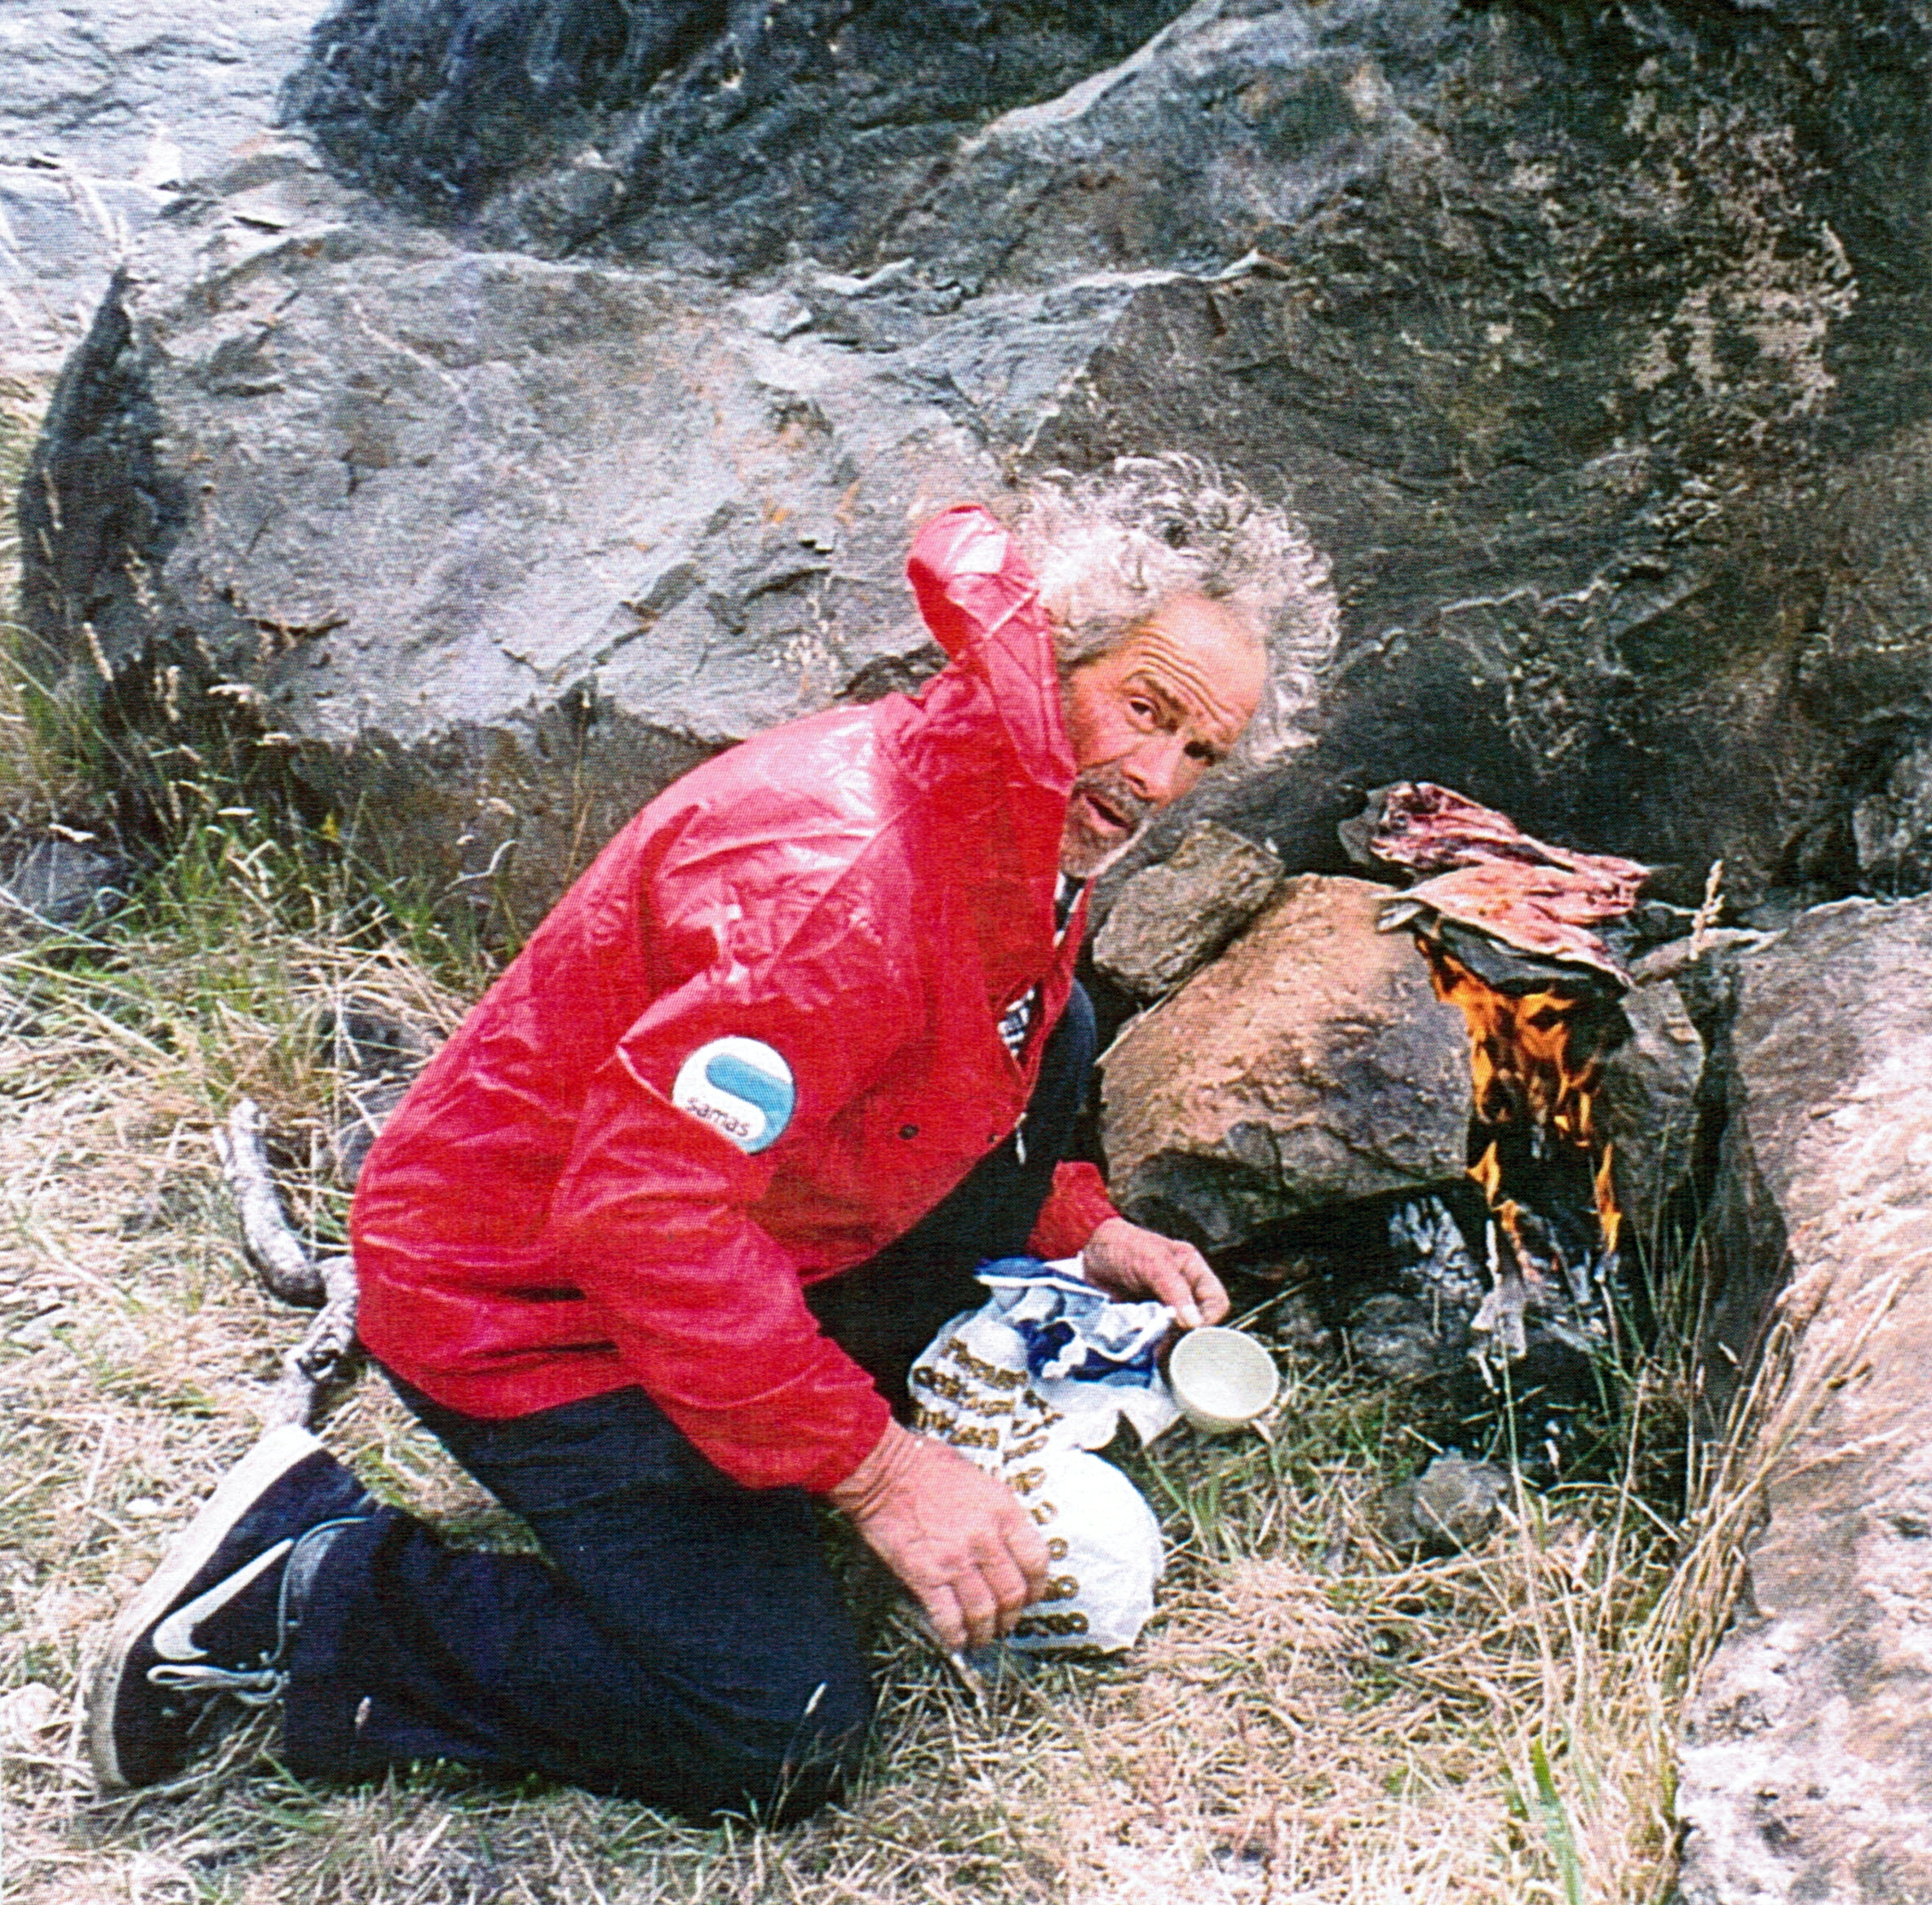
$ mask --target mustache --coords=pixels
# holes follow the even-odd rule
[[[1119,814],[1132,829],[1138,829],[1155,810],[1154,803],[1136,792],[1118,769],[1102,764],[1079,772],[1073,781],[1072,791],[1076,796],[1083,793],[1094,795]]]

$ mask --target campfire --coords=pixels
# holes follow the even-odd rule
[[[1429,783],[1401,783],[1372,795],[1368,813],[1344,831],[1354,851],[1426,877],[1387,904],[1381,926],[1412,933],[1439,998],[1458,1007],[1469,1028],[1473,1092],[1468,1169],[1484,1201],[1482,1300],[1470,1323],[1473,1355],[1487,1377],[1527,1356],[1531,1319],[1570,1349],[1594,1356],[1610,1341],[1621,1221],[1614,1186],[1612,1146],[1600,1133],[1597,1114],[1605,1061],[1629,1033],[1620,1002],[1628,977],[1593,928],[1629,910],[1648,870],[1631,862],[1550,847],[1523,834],[1503,816]],[[1468,1290],[1471,1275],[1455,1227],[1429,1213],[1398,1219],[1398,1238],[1422,1257],[1438,1287]]]
[[[1473,1096],[1469,1175],[1482,1192],[1489,1215],[1485,1233],[1489,1287],[1472,1325],[1482,1359],[1521,1360],[1526,1353],[1525,1316],[1534,1306],[1555,1335],[1589,1353],[1603,1346],[1609,1314],[1606,1296],[1615,1278],[1620,1216],[1614,1193],[1611,1145],[1598,1136],[1594,1113],[1605,1060],[1623,1033],[1622,1016],[1613,999],[1591,981],[1510,992],[1492,986],[1426,934],[1417,934],[1438,996],[1459,1007],[1469,1028]]]

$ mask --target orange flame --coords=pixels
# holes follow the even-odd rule
[[[1496,990],[1438,946],[1421,941],[1437,995],[1462,1011],[1471,1035],[1471,1068],[1478,1115],[1491,1124],[1530,1121],[1553,1129],[1573,1144],[1593,1147],[1593,1102],[1601,1074],[1600,1061],[1573,1060],[1571,1051],[1573,1021],[1583,1000],[1554,988],[1514,995]]]
[[[1534,1254],[1526,1247],[1520,1225],[1520,1207],[1515,1199],[1501,1195],[1501,1168],[1497,1145],[1492,1141],[1475,1164],[1467,1167],[1467,1174],[1478,1184],[1507,1238],[1518,1266],[1531,1283],[1540,1282],[1540,1274]]]
[[[1601,1159],[1594,1180],[1594,1203],[1606,1256],[1615,1253],[1622,1219],[1621,1211],[1615,1200],[1612,1177],[1612,1154],[1614,1147],[1606,1141],[1602,1147]]]
[[[1486,1200],[1493,1206],[1496,1202],[1500,1186],[1500,1167],[1496,1144],[1492,1141],[1476,1164],[1468,1167],[1468,1174],[1483,1191]]]
[[[1615,1252],[1621,1221],[1612,1183],[1611,1146],[1597,1137],[1595,1113],[1602,1070],[1601,1057],[1579,1057],[1571,1049],[1579,1017],[1587,1003],[1583,996],[1552,987],[1517,995],[1498,990],[1433,941],[1420,940],[1437,996],[1461,1010],[1469,1030],[1474,1105],[1478,1119],[1490,1126],[1530,1123],[1590,1157],[1593,1167],[1593,1204],[1606,1252]],[[1480,1186],[1525,1266],[1533,1271],[1532,1256],[1522,1246],[1516,1203],[1504,1196],[1499,1149],[1493,1141],[1469,1173]]]

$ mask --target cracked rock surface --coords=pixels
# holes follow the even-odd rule
[[[281,83],[305,52],[308,32],[325,10],[326,0],[254,0],[244,9],[193,1],[163,7],[149,0],[89,0],[88,5],[12,0],[0,14],[0,363],[16,374],[49,374],[85,333],[116,263],[188,181],[220,168],[271,125]]]

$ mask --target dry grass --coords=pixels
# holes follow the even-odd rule
[[[1285,1353],[1288,1393],[1272,1442],[1171,1440],[1137,1471],[1166,1520],[1173,1557],[1159,1620],[1129,1659],[1004,1677],[981,1707],[911,1639],[892,1643],[872,1769],[846,1807],[794,1831],[694,1830],[636,1807],[545,1787],[505,1792],[438,1770],[373,1787],[312,1790],[281,1774],[259,1723],[173,1789],[103,1801],[85,1773],[78,1691],[102,1625],[255,1432],[264,1385],[303,1321],[259,1294],[243,1263],[207,1136],[238,1092],[256,1096],[290,1148],[284,1182],[303,1222],[335,1236],[344,1213],[321,1163],[342,1088],[313,1034],[318,1014],[352,999],[443,1027],[478,978],[419,933],[415,958],[397,947],[397,925],[249,833],[242,816],[206,822],[144,905],[86,941],[0,942],[0,1549],[10,1617],[0,1641],[0,1713],[7,1720],[7,1897],[16,1903],[341,1901],[356,1905],[640,1904],[644,1901],[1056,1901],[1075,1905],[1659,1899],[1670,1878],[1670,1758],[1682,1686],[1724,1617],[1754,1476],[1735,1463],[1701,1502],[1687,1544],[1625,1485],[1528,1499],[1485,1549],[1452,1562],[1407,1564],[1377,1545],[1370,1503],[1411,1453],[1390,1401]],[[338,1407],[325,1433],[368,1482],[472,1536],[504,1534],[490,1506],[368,1379]],[[47,797],[45,773],[9,707],[0,704],[13,810]]]
[[[1175,1549],[1162,1619],[1130,1660],[1008,1678],[983,1711],[910,1641],[888,1659],[880,1746],[866,1789],[831,1819],[787,1834],[697,1832],[635,1808],[549,1789],[512,1795],[436,1773],[369,1790],[310,1791],[278,1774],[250,1735],[176,1791],[109,1802],[92,1797],[79,1757],[77,1696],[91,1640],[255,1429],[263,1387],[302,1320],[259,1294],[242,1261],[206,1134],[237,1092],[256,1095],[296,1154],[286,1180],[308,1222],[335,1231],[341,1203],[315,1165],[339,1082],[317,1054],[316,1016],[351,999],[445,1025],[458,1002],[400,953],[290,931],[264,852],[233,841],[226,864],[205,855],[200,901],[150,906],[92,950],[14,948],[0,966],[0,1380],[11,1455],[0,1504],[13,1614],[0,1671],[28,1738],[9,1765],[12,1898],[420,1901],[725,1899],[1359,1900],[1653,1898],[1667,1863],[1670,1686],[1630,1645],[1667,1583],[1674,1543],[1628,1495],[1608,1487],[1532,1503],[1483,1551],[1454,1562],[1404,1565],[1377,1547],[1367,1505],[1404,1449],[1385,1398],[1294,1363],[1274,1444],[1176,1442],[1143,1468]],[[371,1482],[472,1534],[490,1531],[489,1508],[373,1381],[365,1380],[331,1418],[327,1437]],[[1551,1803],[1537,1796],[1538,1744],[1551,1765]]]

